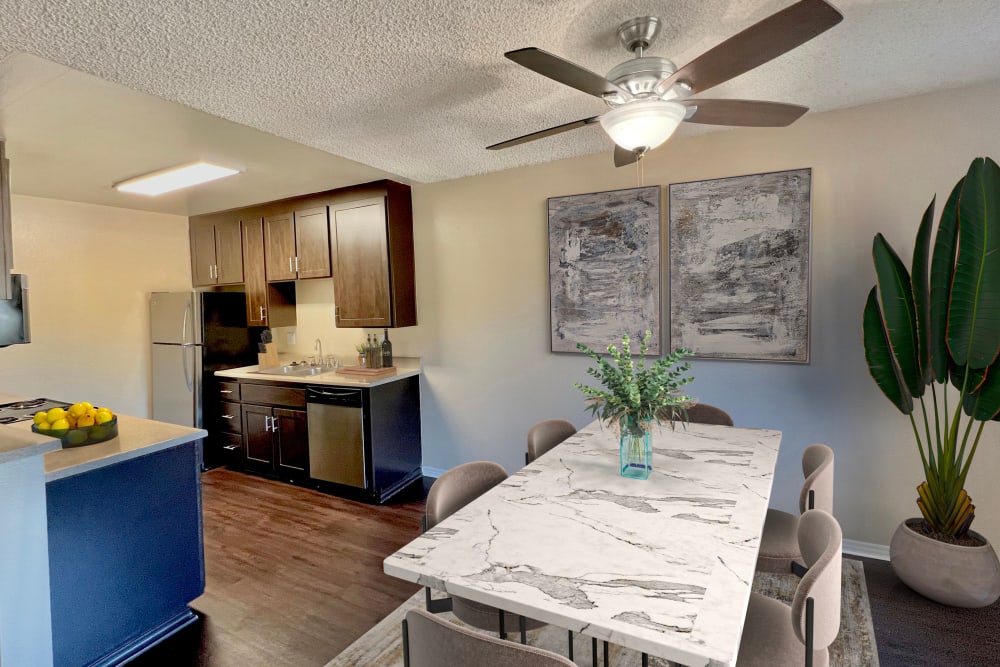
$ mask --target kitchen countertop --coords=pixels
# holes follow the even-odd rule
[[[0,426],[0,462],[47,451],[44,456],[45,481],[50,482],[162,450],[207,436],[207,431],[136,417],[118,414],[119,436],[101,443],[63,449],[59,440],[32,433],[30,420]],[[0,403],[26,400],[20,396],[0,394]]]
[[[373,387],[420,374],[420,359],[416,358],[397,357],[393,362],[397,370],[395,375],[370,378],[355,376],[343,375],[333,371],[311,376],[291,376],[275,374],[265,374],[257,373],[260,367],[256,365],[230,369],[214,372],[217,377],[241,380],[251,380],[293,383],[307,385],[315,385],[357,387]],[[288,363],[292,357],[282,359],[282,363]]]

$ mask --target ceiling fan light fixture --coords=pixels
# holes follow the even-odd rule
[[[686,107],[676,102],[659,100],[644,100],[629,103],[612,109],[600,117],[600,123],[603,129],[618,146],[630,151],[654,149],[670,138],[686,115]]]

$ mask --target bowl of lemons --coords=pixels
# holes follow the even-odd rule
[[[33,418],[32,431],[60,439],[64,447],[72,447],[95,444],[118,436],[117,417],[109,408],[95,407],[88,402],[81,402],[64,409],[59,407],[36,413]]]

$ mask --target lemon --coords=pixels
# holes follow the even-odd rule
[[[97,413],[97,409],[91,406],[92,407],[88,408],[85,414],[91,416],[89,417],[95,418]]]
[[[99,408],[96,413],[95,418],[95,424],[103,424],[109,422],[114,418],[114,414],[110,410],[106,408]]]
[[[65,419],[68,423],[70,428],[76,428],[77,424],[77,417],[71,415],[67,413]]]
[[[91,411],[89,410],[94,409],[94,406],[90,403],[86,401],[83,402],[79,404],[82,405],[86,411]]]
[[[69,415],[74,418],[77,418],[86,412],[87,408],[81,403],[75,403],[67,411]]]
[[[67,431],[70,427],[69,423],[66,418],[61,418],[53,422],[50,422],[50,427],[52,431]]]
[[[63,408],[58,407],[48,410],[46,418],[50,425],[54,425],[55,422],[62,420],[66,417],[66,412]]]
[[[77,418],[77,427],[81,428],[93,426],[95,423],[95,416],[88,413],[86,413]]]
[[[39,431],[48,431],[51,427],[47,421],[43,421],[36,424],[36,429]]]
[[[39,425],[43,424],[43,423],[47,424],[47,412],[43,411],[35,413],[33,418],[34,424]]]

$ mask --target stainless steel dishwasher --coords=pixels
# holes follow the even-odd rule
[[[366,489],[365,456],[363,428],[363,395],[361,389],[308,387],[306,392],[309,460],[309,473],[311,478]]]

